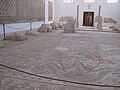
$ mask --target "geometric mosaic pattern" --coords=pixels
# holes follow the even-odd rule
[[[44,0],[0,0],[0,24],[7,23],[12,23],[25,22],[40,21],[44,21],[45,19],[45,5],[43,1]]]
[[[17,42],[5,41],[5,45],[4,48],[0,49],[0,62],[18,69],[22,70],[39,75],[47,76],[55,78],[67,80],[80,82],[97,84],[114,85],[120,85],[120,37],[118,33],[96,32],[86,32],[82,31],[78,32],[75,34],[67,34],[63,33],[60,31],[55,31],[57,32],[47,33],[41,33],[40,35],[33,37],[28,40],[21,42]],[[1,67],[0,68],[0,75],[4,75],[0,76],[1,86],[1,90],[120,90],[119,88],[108,88],[94,87],[82,86],[80,84],[78,89],[77,87],[63,86],[58,85],[43,83],[39,83],[45,81],[49,82],[53,82],[57,84],[67,84],[69,83],[60,82],[38,78],[28,75],[14,71]],[[27,79],[29,80],[24,80],[7,77],[4,76],[13,76],[17,78],[22,78]],[[28,81],[31,80],[35,80],[39,82]]]

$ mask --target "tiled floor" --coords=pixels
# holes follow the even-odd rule
[[[22,42],[6,41],[4,43],[4,48],[0,49],[0,63],[22,70],[39,75],[47,76],[55,78],[63,79],[73,81],[90,83],[99,84],[120,85],[120,34],[118,33],[101,32],[79,31],[75,34],[66,34],[61,32],[63,31],[53,31],[55,32],[46,33],[42,33],[36,36],[31,36],[29,40],[23,41]],[[0,90],[120,90],[120,88],[116,89],[111,88],[107,88],[83,86],[77,85],[77,87],[66,86],[56,85],[52,84],[40,83],[42,81],[53,82],[57,84],[64,84],[75,85],[67,83],[48,80],[42,79],[43,78],[38,78],[28,75],[14,71],[10,70],[6,68],[0,67],[0,75],[4,75],[4,76],[0,76],[0,80],[1,88]],[[28,79],[32,81],[21,80],[20,78]],[[35,80],[39,82],[34,82],[31,80]],[[11,77],[3,77],[5,76],[11,76]],[[10,78],[12,77],[16,77],[17,78]]]

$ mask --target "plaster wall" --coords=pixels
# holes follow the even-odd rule
[[[119,1],[118,3],[107,3],[107,0],[97,0],[93,3],[84,3],[84,0],[74,0],[74,2],[72,3],[64,3],[63,0],[55,0],[55,21],[58,22],[59,22],[60,17],[65,16],[73,16],[75,19],[77,15],[77,5],[79,5],[79,25],[83,25],[83,12],[86,11],[93,11],[94,13],[94,19],[98,14],[98,7],[100,6],[102,7],[101,11],[101,15],[104,19],[104,17],[109,17],[115,19],[117,22],[117,26],[119,25],[120,27],[120,0]],[[90,8],[88,8],[88,5],[90,5]]]

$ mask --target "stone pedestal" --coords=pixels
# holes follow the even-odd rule
[[[52,26],[51,28],[50,24],[42,24],[40,28],[38,28],[38,32],[48,32],[52,31]]]
[[[102,17],[100,16],[96,16],[95,19],[96,24],[97,22],[97,26],[98,30],[102,30]]]
[[[68,21],[65,26],[64,31],[64,33],[76,33],[77,29],[77,27],[76,20],[68,20]]]
[[[98,23],[97,26],[98,30],[102,30],[102,23]]]

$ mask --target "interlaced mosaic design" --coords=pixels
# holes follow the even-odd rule
[[[7,23],[15,23],[24,22],[39,21],[44,21],[45,19],[45,5],[43,0],[0,0],[0,24]]]

